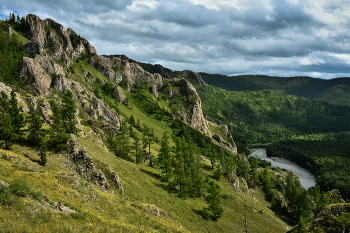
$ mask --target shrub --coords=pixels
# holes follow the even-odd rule
[[[10,184],[9,189],[9,191],[13,194],[19,197],[25,197],[31,194],[32,191],[30,187],[25,181],[21,180],[15,180]]]

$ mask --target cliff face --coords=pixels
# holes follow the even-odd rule
[[[150,93],[157,98],[159,94],[164,88],[165,81],[171,79],[179,88],[174,96],[183,94],[186,98],[194,101],[193,105],[187,110],[190,114],[178,112],[177,117],[193,127],[210,136],[212,135],[209,130],[201,108],[201,101],[194,87],[187,81],[183,79],[173,79],[174,74],[180,77],[184,77],[188,79],[193,79],[201,85],[206,85],[204,81],[199,74],[188,70],[178,72],[165,68],[160,65],[155,65],[137,62],[122,55],[104,56],[97,55],[95,48],[84,38],[79,37],[71,28],[66,29],[60,24],[51,19],[41,20],[37,15],[28,15],[26,19],[27,23],[26,38],[32,42],[25,44],[26,51],[31,54],[35,54],[35,58],[24,57],[19,72],[21,77],[27,84],[28,90],[35,96],[43,95],[47,96],[51,94],[53,89],[59,92],[64,92],[68,90],[75,90],[76,94],[75,98],[81,107],[87,114],[95,119],[101,116],[107,120],[120,125],[122,118],[112,110],[101,100],[97,100],[92,103],[94,99],[98,99],[92,90],[91,83],[96,80],[100,85],[106,84],[104,78],[107,77],[112,84],[117,84],[121,82],[126,83],[125,88],[127,92],[133,92],[137,82],[146,83],[151,86]],[[115,97],[119,102],[124,103],[126,97],[121,88],[117,87],[113,92]],[[80,61],[79,58],[94,68],[89,69],[81,65],[79,69],[74,69]],[[91,69],[96,69],[97,73]]]

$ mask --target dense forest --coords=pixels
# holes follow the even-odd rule
[[[326,191],[334,189],[339,189],[345,199],[350,199],[350,172],[349,168],[350,164],[350,143],[349,145],[350,138],[350,134],[345,132],[336,135],[336,138],[332,138],[328,140],[289,140],[276,142],[267,146],[267,155],[271,157],[280,157],[289,159],[306,168],[311,170],[317,179],[317,183],[322,190]]]
[[[288,95],[284,92],[271,90],[235,92],[236,91],[226,91],[209,85],[202,87],[198,85],[196,87],[199,95],[202,101],[203,112],[211,119],[216,119],[227,124],[239,148],[244,149],[248,144],[257,142],[264,143],[287,139],[296,135],[317,134],[322,133],[348,131],[350,130],[350,120],[348,116],[350,115],[350,107],[344,106],[335,106],[327,103],[310,100],[300,97]]]
[[[348,77],[330,79],[330,80],[316,78],[297,76],[299,77],[279,77],[263,75],[249,75],[229,76],[217,74],[200,73],[205,82],[210,85],[215,86],[228,91],[259,91],[267,89],[272,90],[283,91],[290,95],[300,96],[309,99],[328,102],[333,104],[350,106],[350,78]]]

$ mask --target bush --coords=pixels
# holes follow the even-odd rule
[[[25,181],[21,180],[15,180],[10,184],[9,189],[9,191],[13,194],[19,197],[25,197],[31,194],[32,191],[30,187]]]

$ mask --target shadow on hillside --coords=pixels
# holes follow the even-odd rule
[[[160,179],[160,178],[159,174],[158,174],[154,172],[143,169],[140,169],[140,171],[145,173],[150,176],[156,179]]]

